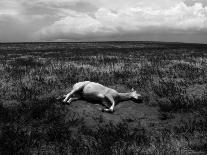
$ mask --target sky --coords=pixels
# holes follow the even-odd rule
[[[10,42],[53,41],[156,41],[179,42],[184,42],[207,43],[207,0],[30,0],[0,0],[0,42]]]

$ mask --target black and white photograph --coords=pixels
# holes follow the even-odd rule
[[[0,0],[0,155],[207,155],[207,0],[30,0]]]

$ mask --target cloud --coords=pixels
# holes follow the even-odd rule
[[[149,33],[152,32],[157,31],[157,33],[164,31],[168,31],[170,33],[181,33],[179,32],[191,33],[202,30],[206,31],[207,19],[207,7],[203,7],[202,3],[196,3],[190,7],[183,2],[179,2],[171,7],[160,9],[156,7],[150,6],[145,6],[127,7],[120,9],[113,10],[108,8],[99,8],[94,14],[94,16],[90,16],[86,14],[82,14],[75,12],[71,13],[66,13],[64,18],[62,18],[53,24],[42,29],[40,33],[41,33],[42,37],[46,36],[46,38],[58,38],[62,36],[64,39],[69,38],[80,38],[97,35],[97,37],[109,34],[117,35],[129,33],[137,33],[137,34],[145,32]]]
[[[4,14],[7,15],[11,14],[12,15],[18,14],[18,10],[20,7],[19,3],[17,1],[9,0],[1,0],[0,3],[0,15]]]
[[[205,0],[184,0],[184,3],[188,5],[189,6],[191,6],[195,4],[195,3],[199,3],[203,5],[203,6],[207,6],[207,1]]]
[[[87,15],[83,14],[75,15],[75,14],[63,18],[55,22],[51,25],[42,29],[41,31],[37,33],[37,35],[40,34],[40,38],[42,36],[47,38],[48,39],[61,39],[66,37],[67,38],[74,38],[81,37],[85,35],[90,34],[92,35],[96,33],[96,32],[98,33],[101,28],[101,24],[98,21],[91,17]],[[85,24],[86,23],[88,24]]]
[[[33,40],[42,41],[67,39],[71,41],[76,40],[108,40],[112,39],[116,40],[127,39],[138,40],[155,38],[162,39],[166,37],[174,39],[177,37],[187,41],[190,39],[186,38],[193,35],[199,40],[199,36],[207,33],[207,2],[204,0],[156,0],[153,1],[149,0],[118,0],[114,1],[108,0],[35,0],[31,1],[23,0],[0,0],[0,40],[7,41],[11,40],[29,41]],[[168,37],[171,35],[175,37]]]

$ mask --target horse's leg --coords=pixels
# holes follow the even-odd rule
[[[112,96],[110,95],[106,95],[105,97],[108,101],[109,99],[110,104],[111,102],[111,107],[107,109],[103,109],[104,112],[114,112],[115,102]]]
[[[68,93],[63,101],[63,102],[67,102],[68,99],[71,98],[72,95],[76,93],[79,89],[74,89],[69,93]]]
[[[74,101],[77,100],[81,99],[78,97],[72,97],[66,102],[69,104]]]

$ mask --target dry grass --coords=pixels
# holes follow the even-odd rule
[[[192,152],[205,152],[207,143],[207,119],[206,115],[207,103],[206,85],[207,79],[207,56],[205,52],[207,48],[205,45],[182,44],[130,43],[115,43],[49,43],[25,44],[1,44],[0,47],[1,52],[0,57],[0,122],[0,151],[4,154],[21,153],[30,154],[129,154],[188,154]],[[54,98],[66,93],[74,83],[85,80],[95,81],[105,85],[120,89],[123,85],[126,90],[133,87],[145,96],[145,105],[159,106],[161,119],[166,120],[170,119],[171,113],[194,113],[192,118],[185,119],[178,124],[171,125],[167,127],[148,129],[139,125],[131,130],[126,121],[120,124],[106,124],[98,127],[95,131],[87,128],[84,124],[84,120],[76,114],[72,114],[66,119],[65,117],[66,113],[71,113]],[[78,131],[78,136],[74,136],[74,126]],[[196,85],[202,86],[200,90],[193,89]],[[202,92],[202,95],[195,95],[195,91]],[[100,124],[104,124],[104,120],[100,118]]]

